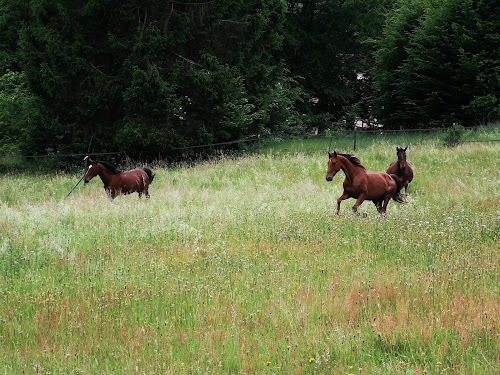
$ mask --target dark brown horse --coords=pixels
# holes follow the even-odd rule
[[[413,179],[413,170],[410,164],[406,159],[406,153],[407,147],[404,148],[396,147],[397,153],[397,160],[393,161],[388,168],[386,173],[390,174],[394,174],[400,178],[405,189],[405,194],[407,193],[407,189],[409,184]]]
[[[345,175],[345,179],[343,183],[344,190],[342,195],[337,199],[337,215],[340,215],[340,209],[341,201],[350,198],[358,199],[352,208],[356,214],[359,206],[366,200],[372,200],[380,214],[385,215],[388,203],[391,198],[400,203],[403,203],[400,197],[401,181],[397,176],[388,174],[383,172],[368,172],[357,157],[349,154],[343,154],[335,152],[329,154],[328,167],[326,177],[326,181],[332,181],[337,172],[342,169]]]
[[[148,200],[150,196],[149,191],[149,186],[152,182],[155,176],[150,169],[146,168],[133,170],[126,172],[122,172],[112,165],[103,161],[93,161],[89,159],[90,163],[87,173],[83,178],[85,184],[89,183],[91,179],[97,175],[100,177],[104,184],[104,188],[110,197],[112,199],[121,194],[130,194],[136,192],[139,194],[139,199],[144,192]]]

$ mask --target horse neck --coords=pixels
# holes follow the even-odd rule
[[[353,164],[346,158],[340,155],[339,154],[338,158],[341,162],[341,168],[343,171],[347,179],[352,183],[352,180],[353,182],[355,176],[361,173],[365,173],[366,171],[362,168],[358,167]]]
[[[106,186],[110,184],[113,176],[113,173],[111,172],[105,167],[101,164],[100,163],[99,171],[98,175]]]

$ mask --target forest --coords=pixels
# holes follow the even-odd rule
[[[49,153],[124,152],[133,157],[162,154],[172,158],[179,156],[183,147],[249,139],[258,135],[282,137],[329,129],[351,128],[356,120],[387,129],[406,129],[482,125],[500,119],[500,10],[496,0],[327,0],[296,1],[292,0],[144,0],[0,0],[0,155],[40,155]]]

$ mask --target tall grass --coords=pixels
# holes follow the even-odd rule
[[[408,158],[415,170],[415,178],[409,189],[409,205],[389,204],[387,217],[380,219],[374,205],[366,201],[360,208],[361,216],[350,213],[354,200],[344,201],[340,218],[335,215],[337,198],[341,195],[343,177],[340,173],[330,184],[325,181],[326,164],[325,149],[295,140],[294,153],[279,152],[270,145],[262,155],[203,163],[189,168],[157,169],[149,202],[130,195],[108,200],[98,179],[63,199],[80,176],[45,176],[11,175],[0,177],[0,372],[5,373],[149,373],[314,373],[359,374],[395,373],[424,374],[469,373],[494,374],[500,372],[499,207],[500,145],[471,143],[451,149],[429,140],[409,148]],[[365,146],[356,153],[368,170],[385,170],[396,155],[395,146],[405,140],[396,138]]]

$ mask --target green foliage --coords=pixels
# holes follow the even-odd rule
[[[500,117],[500,107],[499,98],[492,94],[488,94],[480,96],[475,96],[468,104],[463,107],[469,117],[476,120],[481,125],[492,120]]]
[[[445,145],[450,146],[450,147],[458,145],[463,137],[465,133],[465,129],[463,126],[459,125],[455,125],[445,133],[443,139]]]
[[[283,68],[275,56],[281,46],[285,7],[282,2],[241,1],[192,3],[151,1],[138,6],[133,2],[108,0],[103,2],[92,1],[72,3],[62,1],[29,3],[29,26],[22,28],[23,63],[32,89],[40,97],[60,126],[59,139],[49,146],[59,150],[123,150],[133,156],[161,153],[173,154],[172,148],[190,145],[238,139],[277,125],[270,123],[269,107],[277,81],[282,81]],[[279,112],[285,114],[285,109],[280,107]]]
[[[317,97],[318,101],[304,103],[305,111],[314,120],[314,115],[329,114],[336,120],[342,118],[350,106],[360,100],[361,85],[365,83],[357,80],[356,72],[364,72],[372,63],[373,44],[367,42],[379,34],[383,24],[386,2],[381,1],[336,0],[334,1],[288,1],[287,21],[285,31],[284,59],[294,77],[303,77],[302,84],[310,98]],[[321,115],[314,125],[322,129],[327,125]]]
[[[495,1],[367,0],[299,1],[220,0],[192,2],[149,0],[140,4],[131,0],[40,1],[0,0],[0,74],[21,74],[23,103],[5,99],[8,107],[1,109],[4,133],[1,142],[5,152],[90,152],[123,151],[133,157],[156,158],[158,154],[176,159],[183,147],[251,138],[258,134],[279,136],[351,125],[358,117],[370,122],[376,119],[387,128],[449,126],[454,123],[483,124],[497,119],[500,114],[499,94],[500,90],[500,22]],[[11,98],[11,87],[0,94]],[[30,108],[17,117],[21,105]],[[363,80],[356,73],[366,73]]]
[[[458,121],[465,124],[478,123],[494,119],[498,114],[498,98],[500,94],[500,73],[498,45],[500,34],[500,22],[494,11],[494,1],[487,0],[478,2],[451,0],[438,3],[418,0],[405,3],[390,18],[380,43],[378,65],[374,72],[377,87],[380,92],[378,97],[374,99],[374,109],[380,121],[390,127],[404,126],[449,125]]]
[[[401,88],[407,78],[403,73],[402,68],[408,58],[408,49],[411,37],[419,25],[420,20],[429,6],[430,2],[426,0],[413,0],[409,1],[399,1],[387,18],[382,37],[377,41],[377,65],[369,72],[374,78],[374,85],[377,90],[376,94],[373,98],[373,112],[380,122],[386,127],[390,128],[409,127],[413,125],[423,125],[416,122],[412,123],[413,119],[407,117],[406,97]],[[418,108],[411,108],[417,111]]]
[[[0,0],[0,74],[5,74],[7,70],[19,71],[21,63],[20,57],[21,51],[18,46],[19,32],[26,24],[27,18],[27,2],[4,0]]]
[[[38,98],[27,88],[26,78],[24,73],[18,73],[8,70],[4,74],[0,76],[0,135],[0,154],[11,154],[28,153],[39,140],[36,136],[41,117]]]

